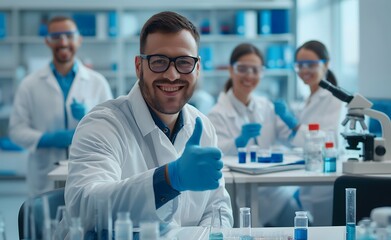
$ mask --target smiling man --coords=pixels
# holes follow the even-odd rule
[[[221,209],[223,226],[231,227],[233,222],[230,198],[225,189],[221,170],[223,165],[214,127],[206,117],[195,108],[187,104],[195,88],[200,69],[200,58],[198,57],[199,35],[194,25],[184,17],[174,12],[161,12],[151,17],[142,28],[140,38],[140,54],[135,57],[136,72],[139,80],[127,95],[97,106],[84,118],[77,128],[71,150],[71,159],[69,165],[69,172],[65,192],[65,199],[68,211],[72,217],[81,217],[86,232],[94,229],[95,203],[100,200],[111,202],[111,211],[114,221],[118,211],[129,211],[135,228],[144,220],[170,223],[180,226],[206,226],[210,224],[212,213],[212,204],[218,204]]]
[[[47,174],[56,167],[55,163],[68,158],[68,151],[76,126],[86,112],[99,103],[112,98],[112,94],[107,81],[102,75],[84,66],[80,61],[74,57],[82,41],[75,23],[71,18],[61,16],[52,18],[48,24],[48,34],[45,39],[45,43],[52,51],[52,61],[42,68],[26,77],[20,85],[14,99],[13,110],[10,120],[10,136],[14,142],[29,150],[29,155],[27,181],[29,186],[30,194],[33,195],[53,189],[55,185],[48,178]]]

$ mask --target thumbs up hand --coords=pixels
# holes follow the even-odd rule
[[[200,191],[216,189],[219,185],[219,179],[223,176],[221,171],[223,164],[221,157],[222,155],[220,149],[213,147],[200,147],[199,145],[203,128],[201,119],[197,117],[194,131],[187,143],[184,151],[181,157],[174,161],[168,164],[168,176],[172,187],[179,191],[191,190],[192,191]]]

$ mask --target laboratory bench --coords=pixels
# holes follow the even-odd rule
[[[234,212],[241,207],[250,207],[253,216],[259,216],[259,207],[257,193],[257,188],[260,186],[287,186],[324,185],[333,185],[336,178],[342,175],[341,168],[335,173],[321,173],[307,172],[303,169],[277,172],[264,174],[252,175],[231,171],[225,167],[223,169],[223,174],[225,181],[227,190],[230,194]],[[57,168],[56,168],[48,174],[49,179],[53,180],[56,188],[65,186],[65,182],[67,177],[68,170],[67,162],[62,161]],[[261,226],[258,217],[253,217],[253,226]],[[239,222],[237,218],[238,214],[236,211],[234,214],[235,218],[235,222]],[[244,206],[240,206],[239,202],[244,203]],[[240,200],[236,197],[240,195]]]

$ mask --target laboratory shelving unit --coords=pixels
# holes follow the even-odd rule
[[[1,0],[0,5],[0,12],[6,15],[6,38],[0,38],[0,85],[1,89],[0,102],[0,118],[7,118],[16,88],[25,75],[38,66],[47,63],[51,56],[50,50],[45,46],[43,37],[38,37],[38,31],[42,16],[67,15],[83,12],[102,14],[114,12],[118,18],[119,29],[123,28],[120,18],[130,14],[135,18],[138,31],[146,20],[154,13],[165,10],[176,11],[186,16],[199,27],[206,18],[209,22],[211,33],[201,35],[201,47],[211,48],[213,52],[212,62],[215,69],[202,71],[202,87],[216,97],[223,87],[229,72],[221,67],[228,64],[230,53],[235,46],[242,42],[249,42],[256,45],[265,52],[268,45],[273,44],[286,44],[295,47],[296,41],[296,0],[201,0],[197,1],[181,0],[169,0],[165,1],[149,0],[138,1],[132,0],[113,0],[109,1],[99,0],[69,0],[65,1],[49,0]],[[92,63],[94,69],[104,75],[108,80],[115,96],[126,94],[136,80],[134,65],[134,57],[139,51],[139,38],[138,34],[128,35],[120,34],[116,37],[84,37],[83,43],[77,54],[78,57],[87,62]],[[250,37],[241,36],[234,34],[221,34],[219,25],[224,21],[233,21],[236,12],[240,10],[252,10],[259,11],[265,9],[286,9],[290,11],[290,32],[282,34],[257,35]],[[292,100],[295,96],[295,75],[291,69],[268,69],[260,85],[260,91],[274,97],[282,97]]]

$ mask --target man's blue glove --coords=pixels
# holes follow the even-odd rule
[[[58,130],[60,131],[50,132],[44,133],[41,138],[38,144],[38,148],[56,147],[57,148],[66,148],[71,144],[72,140],[75,130]]]
[[[84,104],[79,102],[78,103],[74,97],[71,105],[71,109],[73,117],[77,120],[81,120],[84,116],[86,112],[86,108]]]
[[[256,137],[260,135],[261,127],[262,127],[261,124],[257,123],[247,123],[249,124],[244,124],[242,127],[241,133],[235,140],[236,147],[245,147],[250,139]]]
[[[296,118],[292,112],[289,109],[285,101],[281,100],[275,100],[274,103],[275,112],[288,127],[293,130],[294,128],[298,126],[298,122]]]
[[[221,170],[223,166],[223,163],[221,159],[222,155],[221,151],[217,148],[213,147],[203,147],[199,146],[203,127],[201,119],[197,117],[193,134],[188,141],[181,157],[167,165],[168,171],[168,176],[172,187],[178,191],[186,191],[184,190],[199,191],[210,190],[218,188],[219,184],[219,180],[222,176]]]

